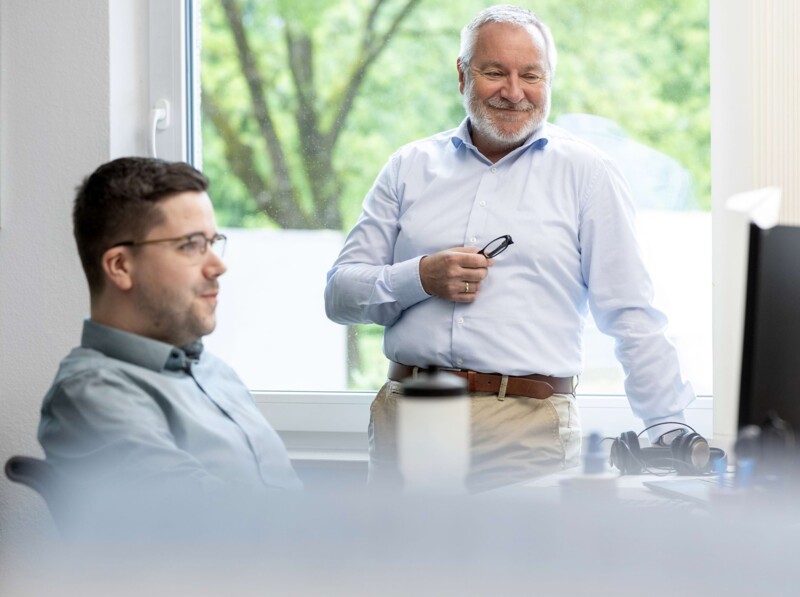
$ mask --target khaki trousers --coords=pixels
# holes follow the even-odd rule
[[[571,394],[555,394],[545,400],[507,395],[502,399],[492,393],[474,393],[470,395],[471,407],[471,466],[466,481],[467,491],[476,492],[520,482],[575,466],[579,461],[581,434],[575,396]],[[402,383],[389,380],[380,390],[372,404],[368,431],[369,447],[369,486],[401,490],[403,481],[397,464],[397,401],[402,394]]]

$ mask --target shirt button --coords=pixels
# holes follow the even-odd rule
[[[473,237],[470,238],[470,242],[473,243],[477,242],[477,238],[473,236]]]
[[[463,364],[463,359],[459,358],[455,360],[456,364],[460,366],[461,365]]]
[[[479,205],[482,207],[485,207],[486,205],[486,201],[480,201]]]
[[[496,167],[492,167],[491,170],[492,173],[496,173],[497,170]]]
[[[461,317],[459,318],[458,318],[457,322],[459,325],[463,325],[464,321],[465,320]]]

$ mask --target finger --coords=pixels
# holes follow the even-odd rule
[[[485,268],[473,268],[471,269],[463,269],[461,273],[461,277],[460,279],[471,284],[480,282],[485,279],[488,274],[488,270]]]
[[[465,293],[461,293],[455,294],[451,297],[452,302],[463,303],[471,303],[475,301],[476,297],[476,293]]]
[[[481,282],[479,281],[465,280],[461,282],[460,289],[460,294],[474,294],[478,292],[480,287]]]
[[[487,258],[483,255],[474,254],[464,254],[465,261],[461,263],[463,267],[470,268],[485,269],[493,264],[493,260]]]
[[[448,286],[449,299],[456,302],[471,302],[475,300],[475,296],[480,288],[480,282],[461,281],[456,284],[452,284]]]
[[[488,272],[486,265],[487,261],[484,256],[475,254],[474,247],[464,247],[464,252],[452,249],[425,256],[420,260],[420,278],[423,288],[428,294],[452,300],[463,291],[465,282],[476,283],[484,279]]]
[[[478,253],[476,247],[456,247],[448,250],[448,252],[456,259],[456,263],[462,267],[469,268],[484,268],[489,266],[493,261]]]

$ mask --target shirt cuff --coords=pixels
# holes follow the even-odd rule
[[[398,303],[402,309],[406,309],[430,297],[425,291],[422,285],[419,269],[419,264],[423,256],[420,256],[391,266],[390,275],[390,283]]]

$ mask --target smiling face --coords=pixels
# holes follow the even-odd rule
[[[141,245],[133,249],[132,261],[130,297],[140,318],[141,334],[177,346],[183,346],[210,333],[216,326],[215,312],[219,287],[218,279],[226,270],[226,266],[210,247],[204,253],[192,252],[190,244],[178,241]],[[152,228],[144,240],[174,238],[199,233],[211,238],[217,231],[212,204],[206,193],[190,191],[175,195],[159,202],[158,206],[164,217],[163,222]]]
[[[473,141],[480,151],[491,159],[498,159],[522,144],[547,118],[550,105],[550,84],[545,41],[537,28],[529,29],[509,23],[488,23],[479,30],[470,64],[459,68],[460,91],[464,94],[465,107],[472,126]]]

